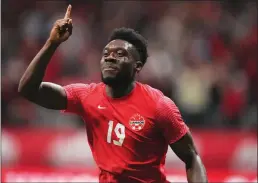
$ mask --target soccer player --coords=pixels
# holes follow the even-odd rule
[[[103,51],[103,55],[100,62],[102,81],[101,83],[81,84],[73,84],[62,87],[56,84],[46,82],[42,82],[47,66],[58,46],[69,38],[72,33],[71,4],[69,5],[64,18],[56,21],[52,29],[48,39],[43,47],[31,62],[22,77],[20,81],[18,90],[20,94],[30,101],[49,109],[61,110],[79,115],[83,118],[85,122],[88,140],[94,159],[100,170],[99,177],[100,182],[132,183],[136,182],[161,183],[167,182],[164,170],[165,158],[169,145],[178,157],[185,163],[188,182],[207,182],[206,172],[203,164],[198,154],[188,128],[182,119],[179,111],[174,102],[162,94],[160,91],[149,86],[135,81],[135,75],[140,72],[147,59],[147,47],[145,39],[139,34],[132,29],[124,28],[115,29]]]

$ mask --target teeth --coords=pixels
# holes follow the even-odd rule
[[[107,69],[103,69],[106,70],[116,70],[113,68],[105,68]]]

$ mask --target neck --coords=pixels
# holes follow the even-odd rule
[[[133,90],[135,86],[135,82],[131,82],[131,83],[126,85],[112,86],[106,85],[106,92],[109,97],[114,98],[119,98],[127,95]]]

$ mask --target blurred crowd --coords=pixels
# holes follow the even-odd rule
[[[103,47],[107,43],[107,39],[113,28],[122,27],[130,27],[135,29],[148,39],[149,59],[137,79],[159,89],[176,102],[187,124],[194,127],[224,127],[249,129],[257,125],[257,110],[256,106],[257,92],[257,3],[249,1],[227,1],[223,2],[207,1],[185,1],[181,2],[159,1],[97,1],[93,3],[89,1],[76,1],[72,3],[73,34],[68,41],[61,45],[53,57],[46,74],[44,80],[64,85],[77,82],[87,83],[100,81],[99,64]],[[2,96],[2,126],[7,127],[22,127],[26,126],[53,127],[80,127],[83,123],[78,116],[60,114],[60,112],[48,110],[30,103],[19,96],[17,90],[19,80],[28,65],[47,39],[53,23],[64,16],[68,3],[64,1],[39,1],[25,0],[20,3],[14,0],[2,1],[2,53],[1,64],[2,88],[1,92]]]

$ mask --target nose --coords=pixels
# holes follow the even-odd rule
[[[115,63],[117,61],[116,58],[115,58],[113,53],[109,54],[106,58],[105,56],[105,62],[110,62]]]

